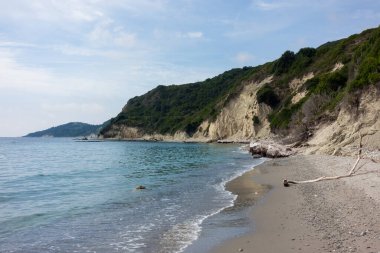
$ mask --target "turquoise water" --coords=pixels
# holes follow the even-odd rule
[[[236,145],[132,142],[78,142],[64,138],[0,138],[0,252],[183,252],[202,252],[221,240],[242,232],[247,228],[246,222],[240,212],[222,211],[231,206],[235,197],[223,189],[225,182],[242,173],[258,163]],[[145,185],[147,190],[134,190],[137,185]]]

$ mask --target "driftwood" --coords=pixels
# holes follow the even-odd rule
[[[252,155],[253,156],[265,157],[274,158],[287,157],[294,153],[293,152],[289,147],[286,147],[282,145],[273,143],[256,142],[250,144],[250,148],[249,151]]]
[[[357,167],[362,157],[362,136],[359,132],[360,140],[359,138],[359,143],[358,156],[356,161],[351,169],[348,174],[337,176],[329,176],[331,177],[324,176],[314,179],[310,180],[300,181],[293,181],[285,179],[283,180],[283,184],[285,187],[289,187],[291,183],[292,184],[296,184],[309,183],[323,181],[328,180],[332,180],[349,177],[353,176],[362,166],[358,168]]]

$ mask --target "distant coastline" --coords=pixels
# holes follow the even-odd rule
[[[91,136],[96,137],[98,134],[103,125],[104,124],[97,125],[93,125],[85,123],[79,122],[71,122],[65,124],[39,131],[30,133],[22,137],[82,137]]]

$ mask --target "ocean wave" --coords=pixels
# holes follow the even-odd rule
[[[195,241],[199,238],[202,230],[202,225],[205,220],[213,216],[218,214],[224,210],[228,208],[233,206],[237,196],[232,193],[225,188],[227,183],[242,175],[248,171],[252,169],[252,167],[260,164],[266,160],[262,159],[253,165],[248,165],[240,170],[234,173],[219,183],[212,186],[221,194],[222,200],[226,200],[226,204],[224,206],[212,211],[208,214],[191,219],[179,224],[177,224],[168,231],[163,234],[160,241],[160,249],[157,253],[178,253],[182,252]]]
[[[202,223],[208,218],[220,212],[223,208],[216,210],[211,213],[207,215],[200,215],[195,217],[194,219],[190,219],[186,221],[175,225],[169,230],[162,235],[160,242],[160,250],[156,253],[178,253],[182,252],[196,240],[197,240],[202,230]]]
[[[142,249],[147,247],[147,245],[144,241],[144,235],[152,231],[153,229],[156,225],[152,223],[147,224],[135,226],[130,226],[128,230],[126,230],[119,235],[120,237],[120,241],[116,242],[110,244],[111,247],[118,251],[121,250],[129,252],[141,252]]]

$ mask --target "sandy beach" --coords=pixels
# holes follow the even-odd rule
[[[285,177],[290,180],[303,180],[312,179],[322,176],[342,175],[347,173],[355,162],[355,158],[315,155],[299,155],[288,158],[270,160],[231,182],[227,185],[227,189],[238,195],[235,205],[249,205],[251,209],[250,216],[253,228],[251,233],[225,242],[213,249],[211,253],[238,252],[263,252],[267,253],[276,252],[372,252],[376,253],[380,252],[380,164],[367,160],[361,160],[359,166],[363,166],[355,176],[348,178],[304,184],[293,185],[287,188],[283,187],[282,181]]]

